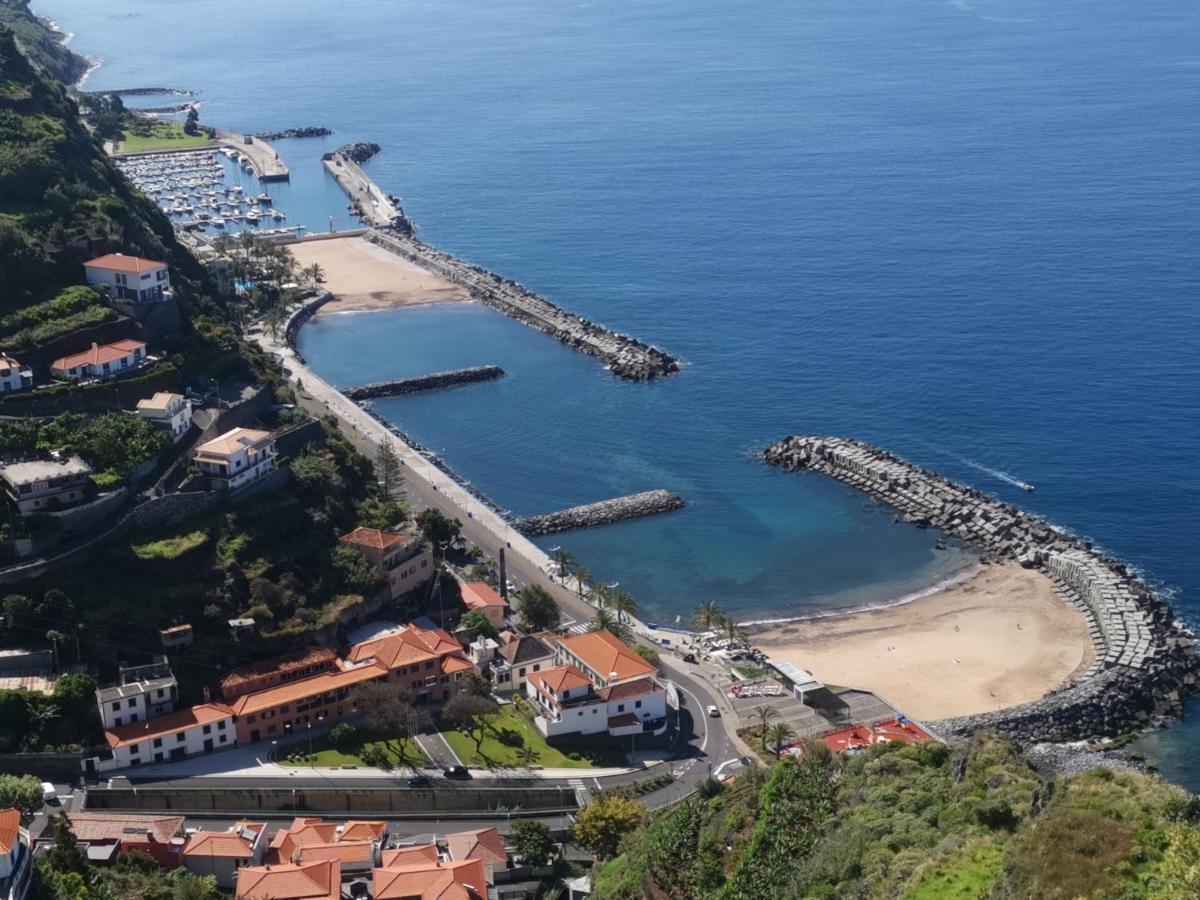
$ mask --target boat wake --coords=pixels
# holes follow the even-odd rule
[[[1034,485],[1017,478],[1002,470],[996,469],[966,458],[960,457],[960,461],[973,468],[990,475],[999,480],[1021,489],[1027,492],[1031,492],[1035,490]]]

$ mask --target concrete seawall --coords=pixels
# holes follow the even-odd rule
[[[412,227],[398,200],[383,192],[366,174],[358,163],[339,150],[325,154],[322,158],[325,168],[350,198],[353,211],[367,224],[375,227],[395,229],[400,234],[408,235],[412,233]]]
[[[434,373],[425,375],[367,384],[343,389],[343,393],[352,400],[359,401],[384,397],[404,396],[422,392],[499,379],[505,376],[505,371],[500,366],[486,365]]]
[[[538,536],[614,523],[630,519],[644,517],[681,509],[686,505],[681,497],[663,489],[659,489],[574,507],[554,513],[524,518],[514,522],[514,527],[526,536]]]
[[[943,734],[966,734],[980,728],[999,728],[1021,741],[1067,741],[1141,730],[1181,711],[1183,697],[1194,690],[1200,678],[1200,659],[1195,638],[1177,621],[1169,605],[1123,564],[1044,520],[867,444],[843,438],[796,436],[774,443],[763,453],[766,462],[788,470],[808,469],[834,477],[897,509],[905,519],[924,527],[932,526],[968,542],[997,559],[1013,560],[1046,573],[1064,596],[1077,605],[1088,618],[1097,661],[1080,679],[1036,701],[986,714],[930,723]]]
[[[602,360],[614,375],[628,380],[645,381],[675,373],[681,369],[678,360],[658,348],[563,310],[545,298],[531,292],[519,284],[424,243],[410,236],[389,231],[376,230],[369,235],[369,239],[442,278],[465,287],[481,302],[577,350]]]

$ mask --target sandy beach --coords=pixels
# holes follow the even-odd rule
[[[341,311],[379,309],[410,305],[470,299],[468,292],[461,287],[438,277],[360,237],[346,237],[326,240],[308,241],[289,245],[300,266],[320,265],[324,272],[325,285],[337,299],[323,307],[318,315]]]
[[[774,658],[792,661],[828,684],[869,688],[913,717],[927,721],[988,711],[1034,700],[1086,669],[1094,657],[1085,616],[1059,598],[1045,575],[1008,563],[983,567],[978,574],[933,595],[896,607],[784,624],[754,631],[753,642]]]

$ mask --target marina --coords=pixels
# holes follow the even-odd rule
[[[177,230],[212,236],[216,234],[248,231],[263,237],[287,237],[302,234],[306,226],[287,223],[288,215],[276,207],[251,159],[231,146],[212,149],[151,153],[117,158],[116,163],[122,172],[167,215]],[[257,227],[265,223],[271,223],[269,227]]]

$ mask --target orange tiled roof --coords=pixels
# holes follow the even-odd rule
[[[387,828],[387,822],[383,820],[348,820],[344,825],[340,835],[340,840],[344,841],[351,840],[381,840]]]
[[[300,847],[300,862],[306,862],[315,859],[338,859],[343,866],[354,863],[362,863],[371,864],[374,859],[374,845],[372,841],[353,840],[327,843],[317,843],[307,844]]]
[[[640,680],[615,685],[602,689],[598,693],[606,701],[617,701],[624,700],[650,693],[661,692],[662,688],[651,678],[638,679]]]
[[[475,859],[460,862],[419,864],[374,869],[373,874],[373,900],[473,900],[482,900],[487,897],[486,871],[482,860]]]
[[[165,267],[165,263],[123,254],[115,253],[95,258],[84,263],[85,267],[103,268],[126,273],[140,274],[144,272],[153,271],[161,267]]]
[[[591,687],[591,681],[580,669],[573,665],[561,665],[531,674],[529,679],[549,693],[556,693],[579,687]]]
[[[437,862],[439,858],[437,845],[432,843],[415,845],[383,851],[382,856],[383,867],[387,868],[406,865],[414,865],[429,862]]]
[[[416,534],[410,531],[395,532],[360,526],[356,528],[351,532],[340,537],[338,541],[377,550],[386,550],[399,544],[406,544],[417,538]]]
[[[508,607],[506,602],[487,582],[469,582],[461,585],[462,600],[468,609],[481,610],[492,607]]]
[[[261,823],[246,823],[238,830],[216,831],[197,831],[191,835],[183,851],[183,856],[214,857],[245,859],[253,858],[253,846],[259,832],[266,826]]]
[[[339,900],[341,881],[340,863],[336,860],[319,860],[298,865],[286,864],[243,868],[239,870],[235,896],[239,900]]]
[[[55,360],[51,365],[51,369],[69,369],[85,365],[101,365],[106,362],[112,362],[129,355],[139,348],[145,349],[146,343],[134,340],[123,340],[103,345],[95,344],[87,350]]]
[[[14,808],[0,810],[0,854],[5,855],[9,854],[19,841],[20,817],[19,811]]]
[[[170,392],[160,392],[155,393],[151,398],[145,398],[138,401],[135,407],[140,410],[165,411],[175,401],[181,402],[185,399],[182,395]]]
[[[114,749],[157,737],[216,722],[233,715],[233,711],[230,707],[220,703],[205,703],[144,721],[120,726],[105,732],[106,741]]]
[[[222,456],[232,454],[242,449],[252,447],[271,438],[271,433],[267,431],[236,427],[197,447],[196,455],[207,454]]]
[[[182,833],[185,819],[181,816],[108,813],[80,811],[65,813],[72,832],[79,841],[132,840],[144,841],[148,839],[161,843],[168,843]]]
[[[605,629],[563,639],[559,643],[598,674],[600,678],[621,680],[642,676],[653,676],[657,670],[631,648]]]
[[[495,827],[446,834],[445,839],[448,851],[452,860],[456,861],[476,859],[502,866],[507,864],[508,853],[501,835]]]
[[[336,823],[326,822],[318,818],[296,818],[290,827],[276,832],[270,843],[271,860],[283,863],[292,862],[295,854],[309,846],[333,844],[336,840]]]
[[[221,681],[222,690],[229,690],[245,682],[254,680],[277,671],[281,673],[325,662],[334,662],[338,656],[332,649],[323,647],[310,647],[233,669]]]
[[[440,667],[442,674],[452,674],[458,672],[474,669],[476,667],[469,660],[462,657],[454,656],[447,656],[442,658],[441,667]]]
[[[238,698],[231,706],[237,716],[251,714],[310,697],[386,676],[387,670],[377,663],[344,670],[329,671],[246,694]]]
[[[464,656],[462,646],[444,629],[422,629],[410,623],[401,630],[351,646],[347,659],[355,663],[374,658],[390,670],[447,655]]]

